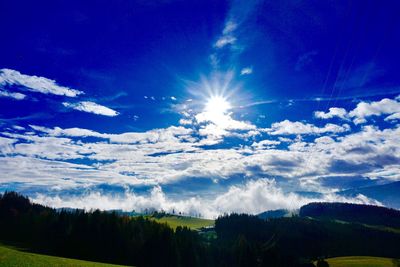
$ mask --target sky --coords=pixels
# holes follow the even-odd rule
[[[0,2],[0,23],[3,27],[0,45],[0,191],[14,190],[29,196],[36,202],[55,207],[114,209],[143,211],[149,209],[181,212],[185,214],[212,218],[227,212],[244,212],[254,214],[267,210],[281,208],[294,209],[313,201],[340,201],[381,205],[378,201],[362,195],[350,198],[336,194],[342,190],[363,186],[384,184],[400,180],[400,77],[398,73],[400,38],[400,4],[396,1],[183,1],[177,0],[149,1],[32,1],[6,0]]]

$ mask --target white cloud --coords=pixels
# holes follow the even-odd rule
[[[229,36],[221,36],[217,41],[215,44],[215,45],[217,48],[221,48],[227,45],[231,45],[235,43],[237,39],[235,38],[237,37],[231,36],[227,35]]]
[[[178,142],[181,140],[178,138],[184,138],[192,133],[192,129],[188,129],[183,127],[179,127],[173,126],[167,128],[161,129],[154,129],[149,131],[143,132],[127,132],[119,134],[114,134],[100,133],[92,130],[80,128],[68,128],[64,129],[59,127],[54,127],[53,129],[34,125],[30,125],[31,128],[37,131],[46,133],[50,136],[57,137],[65,136],[70,137],[95,137],[99,138],[108,139],[111,143],[132,144],[140,143],[141,144],[147,143],[174,142]]]
[[[179,124],[184,125],[189,125],[193,124],[193,121],[189,119],[183,119],[183,118],[179,120]]]
[[[358,103],[356,108],[349,112],[349,115],[354,118],[354,123],[356,124],[365,123],[367,118],[371,116],[379,116],[383,115],[388,114],[388,115],[400,112],[400,102],[392,99],[384,98],[383,100],[367,103],[369,102],[362,102]]]
[[[176,101],[178,99],[176,97],[172,96],[170,98],[171,100]]]
[[[236,131],[247,131],[247,132],[256,130],[257,127],[249,122],[241,121],[236,120],[231,117],[231,114],[227,113],[218,113],[211,111],[203,111],[195,116],[196,121],[200,124],[202,124],[199,131],[200,135],[205,136],[212,136],[216,138],[220,138],[224,136],[230,136],[234,135]]]
[[[334,117],[338,117],[342,119],[347,119],[347,111],[343,108],[331,107],[330,109],[329,107],[329,112],[326,113],[322,111],[318,111],[314,112],[314,116],[317,118],[324,119],[330,119]]]
[[[126,207],[138,209],[142,207],[151,207],[167,209],[174,207],[188,213],[200,212],[212,216],[225,212],[236,211],[257,212],[262,209],[285,207],[291,207],[291,202],[306,203],[311,200],[285,191],[289,188],[280,188],[266,180],[256,181],[262,177],[283,177],[292,186],[300,189],[326,192],[317,178],[327,176],[361,176],[375,179],[400,180],[400,125],[394,123],[383,125],[388,129],[381,129],[370,125],[355,128],[351,133],[347,124],[342,125],[328,124],[320,127],[309,123],[286,121],[278,122],[267,129],[261,129],[249,123],[235,120],[229,112],[223,112],[220,118],[203,113],[189,128],[174,126],[142,132],[127,132],[115,134],[97,132],[89,129],[31,126],[32,132],[27,134],[28,129],[16,128],[7,128],[0,132],[0,172],[7,174],[0,182],[5,183],[17,182],[26,186],[63,190],[94,187],[99,184],[139,185],[155,186],[154,192],[145,197],[154,199],[139,205],[124,202],[132,192],[120,199],[105,195],[93,195],[93,202],[83,195],[79,205],[99,205],[94,199],[105,202],[104,207]],[[221,183],[220,190],[224,186],[221,181],[239,176],[245,181],[250,177],[255,180],[244,184],[239,184],[224,189],[220,196],[208,197],[215,192],[211,188],[207,194],[192,198],[183,193],[178,197],[173,199],[163,193],[162,188],[170,184],[185,182],[189,178],[211,179],[216,183]],[[234,136],[242,139],[238,143],[204,148],[205,145],[213,145],[222,141],[224,136]],[[327,201],[342,201],[337,195],[328,194],[316,200]],[[360,197],[356,199],[348,199],[348,201],[368,201]],[[287,202],[279,200],[282,196],[287,196]],[[134,200],[142,201],[136,193]],[[190,116],[191,121],[195,120],[197,116]],[[288,139],[289,134],[295,134]],[[68,197],[62,196],[62,201]]]
[[[269,140],[265,139],[258,142],[253,142],[253,144],[251,146],[258,149],[269,148],[275,147],[275,146],[280,144],[282,142],[274,140]]]
[[[15,70],[7,69],[0,69],[0,85],[4,86],[7,85],[13,85],[22,86],[31,91],[40,93],[47,94],[61,95],[71,97],[75,97],[80,94],[83,94],[83,92],[78,90],[67,87],[61,86],[56,83],[56,81],[43,77],[26,75],[19,72]]]
[[[245,67],[247,68],[243,68],[241,71],[241,75],[248,75],[252,73],[253,71],[254,70],[250,67]]]
[[[235,30],[236,30],[236,29],[238,25],[234,22],[231,20],[229,20],[225,25],[224,29],[223,30],[223,34],[229,34]]]
[[[295,134],[293,135],[300,134],[312,134],[333,133],[342,133],[350,130],[350,126],[346,124],[340,126],[335,124],[327,124],[323,127],[318,127],[312,124],[299,122],[293,122],[288,120],[284,120],[284,121],[273,123],[269,129],[263,130],[267,132],[271,135],[288,135]]]
[[[385,121],[398,120],[400,120],[400,112],[396,112],[398,113],[393,113],[393,114],[385,118]]]
[[[111,117],[119,115],[120,114],[116,111],[107,107],[98,104],[93,102],[87,101],[83,101],[75,103],[63,102],[63,106],[70,108],[80,111],[97,114],[98,115],[110,116]]]
[[[120,195],[102,194],[98,192],[92,192],[78,196],[47,196],[39,193],[34,199],[34,202],[39,203],[58,208],[65,207],[71,207],[89,210],[94,209],[108,210],[113,209],[121,209],[125,211],[143,211],[146,209],[164,210],[168,212],[174,211],[190,215],[195,215],[200,214],[207,218],[214,218],[224,213],[244,213],[257,214],[266,210],[283,209],[296,209],[308,203],[317,201],[334,202],[349,202],[367,204],[380,204],[379,202],[369,199],[362,195],[352,198],[347,198],[332,194],[327,194],[319,198],[308,198],[302,197],[294,193],[285,193],[278,188],[274,180],[262,179],[257,180],[251,180],[243,185],[229,187],[227,191],[216,197],[209,199],[198,197],[191,197],[186,199],[176,200],[169,198],[165,194],[160,186],[155,186],[148,194],[140,195],[128,190]]]
[[[4,90],[0,90],[0,97],[6,97],[13,98],[17,100],[22,100],[26,98],[26,95],[21,93],[15,92],[9,92]]]
[[[233,45],[236,41],[237,40],[235,36],[234,35],[234,31],[236,30],[237,26],[237,24],[231,20],[230,20],[226,23],[221,36],[219,37],[214,46],[217,48],[222,48],[228,45]]]

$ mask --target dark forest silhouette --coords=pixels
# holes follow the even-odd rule
[[[313,266],[313,261],[318,259],[322,267],[324,263],[323,258],[336,256],[359,255],[378,256],[394,258],[400,258],[400,234],[398,233],[365,226],[359,223],[339,223],[332,220],[322,220],[306,217],[275,218],[264,220],[254,216],[243,214],[232,214],[219,217],[215,222],[215,233],[194,231],[184,227],[178,227],[175,232],[168,225],[158,223],[140,216],[132,217],[111,212],[73,210],[61,211],[31,203],[29,199],[14,192],[8,192],[0,196],[0,238],[3,243],[16,245],[40,253],[89,260],[139,266],[230,266]],[[358,206],[356,210],[371,208]]]

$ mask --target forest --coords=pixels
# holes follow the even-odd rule
[[[302,209],[299,216],[281,218],[261,219],[256,216],[244,214],[231,214],[222,216],[216,219],[214,232],[195,231],[185,227],[178,227],[174,230],[166,224],[158,223],[141,216],[131,216],[118,214],[114,212],[71,210],[57,210],[30,202],[28,198],[13,192],[6,192],[0,196],[0,242],[26,248],[31,251],[51,255],[102,262],[138,266],[260,266],[314,266],[313,262],[320,260],[318,266],[323,266],[323,259],[328,257],[360,255],[400,258],[400,233],[377,227],[372,228],[360,223],[344,223],[333,220],[313,218],[309,207]],[[370,206],[352,208],[363,209],[370,209]],[[389,213],[394,211],[385,209]]]

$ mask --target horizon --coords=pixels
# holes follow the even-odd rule
[[[0,192],[15,191],[28,196],[33,202],[56,208],[67,208],[136,211],[154,209],[213,218],[226,212],[257,214],[268,210],[295,209],[312,202],[342,202],[379,205],[398,209],[397,205],[357,192],[359,188],[380,186],[400,181],[400,79],[397,66],[400,61],[400,19],[397,15],[400,4],[391,1],[373,2],[214,1],[177,1],[120,1],[114,5],[101,0],[97,4],[65,1],[32,3],[24,1],[3,1],[0,5],[0,23],[5,26],[0,50]]]

